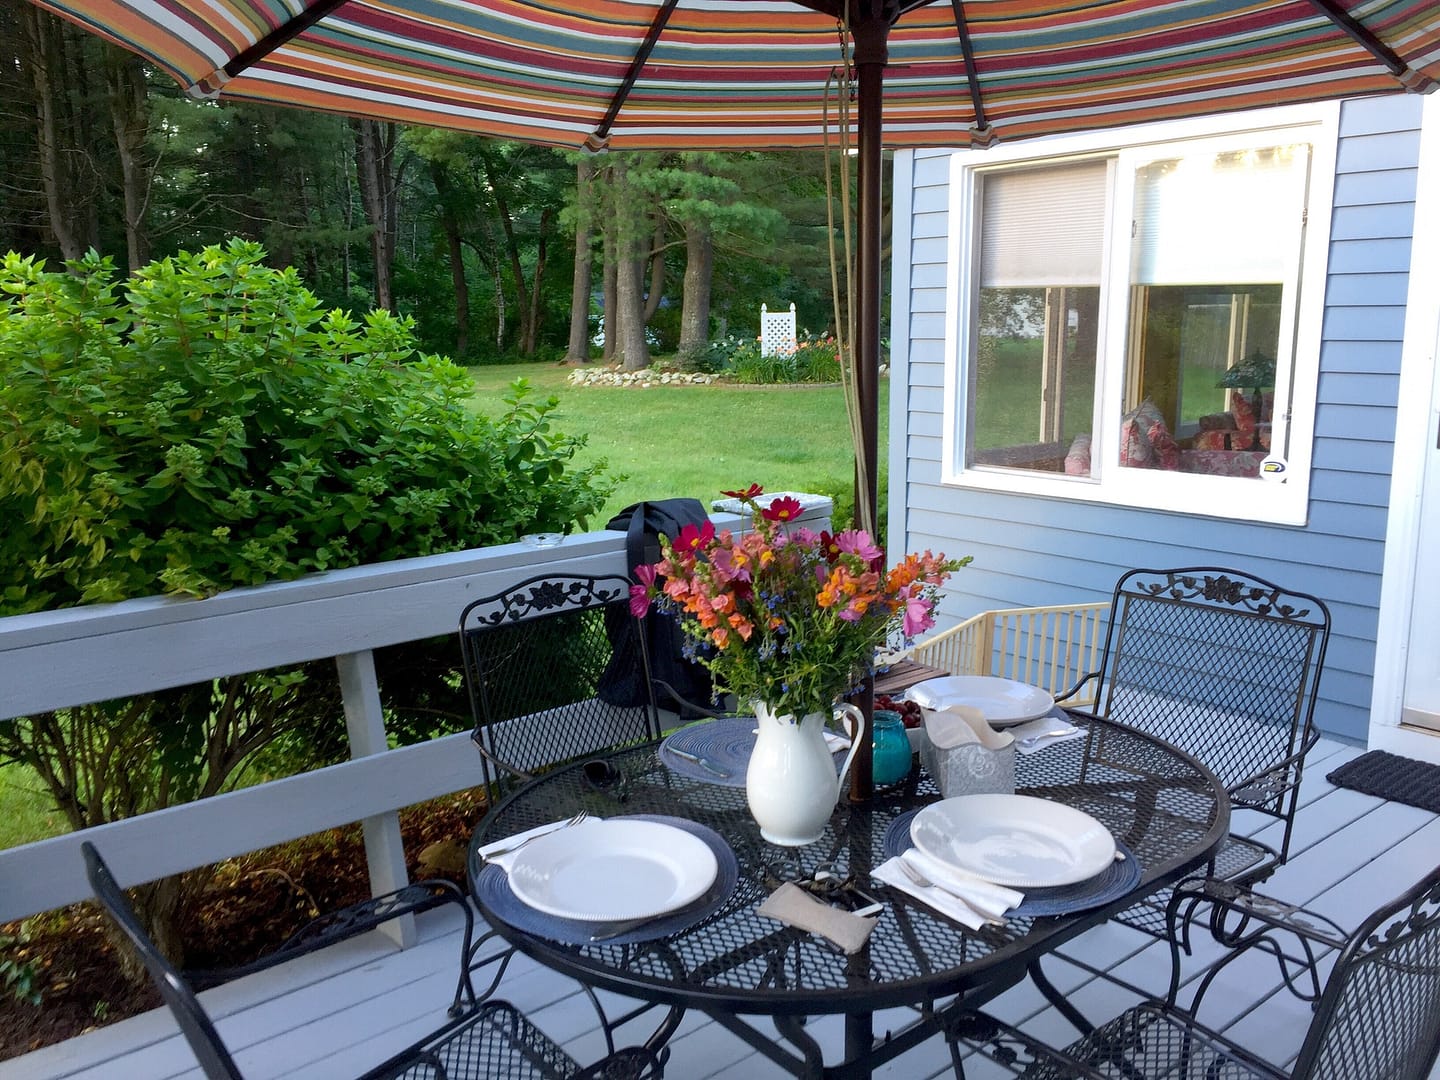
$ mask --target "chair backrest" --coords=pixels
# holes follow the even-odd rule
[[[541,768],[615,746],[660,737],[659,722],[641,625],[629,609],[629,580],[620,576],[543,575],[469,604],[461,615],[460,630],[464,669],[476,725],[473,737],[481,752],[488,784],[501,779],[507,773],[524,777]]]
[[[182,1032],[209,1080],[239,1080],[241,1075],[208,1015],[183,977],[162,955],[146,933],[127,898],[93,844],[87,841],[81,846],[89,882],[98,902],[137,952],[164,1001],[178,1022]]]
[[[1438,866],[1410,891],[1372,914],[1353,934],[1335,963],[1292,1073],[1294,1080],[1341,1078],[1348,1080],[1426,1080],[1440,1051],[1440,870]]]
[[[1102,661],[1096,713],[1147,732],[1185,749],[1207,765],[1232,792],[1304,748],[1310,735],[1316,696],[1330,629],[1327,605],[1312,595],[1288,591],[1253,575],[1219,567],[1159,569],[1136,569],[1121,576],[1115,589]],[[1272,787],[1264,781],[1248,785],[1237,802],[1287,820],[1293,809],[1294,787]]]

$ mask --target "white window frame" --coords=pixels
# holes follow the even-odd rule
[[[944,415],[941,465],[942,483],[965,488],[1102,503],[1212,517],[1294,525],[1306,524],[1325,299],[1340,108],[1339,102],[1239,113],[1028,142],[1009,147],[955,152],[950,162]],[[970,364],[976,353],[973,297],[979,269],[977,177],[996,168],[1044,165],[1094,156],[1113,158],[1110,223],[1130,220],[1133,185],[1117,180],[1146,159],[1196,150],[1208,139],[1225,148],[1307,141],[1311,147],[1307,218],[1299,264],[1299,289],[1287,289],[1284,303],[1294,303],[1294,346],[1282,341],[1277,364],[1277,386],[1291,385],[1288,415],[1276,415],[1271,444],[1279,450],[1288,431],[1289,451],[1284,474],[1255,480],[1119,466],[1119,402],[1123,399],[1130,292],[1127,271],[1112,281],[1112,268],[1129,266],[1130,230],[1109,228],[1103,258],[1091,472],[1088,477],[964,464],[970,413]]]

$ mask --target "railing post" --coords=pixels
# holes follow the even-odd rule
[[[388,746],[372,650],[338,655],[336,659],[352,759],[387,752]],[[391,811],[362,819],[363,837],[372,895],[378,895],[401,888],[409,884],[398,813]],[[416,933],[413,916],[406,915],[379,928],[403,948],[416,944]]]

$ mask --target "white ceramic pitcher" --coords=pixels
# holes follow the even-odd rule
[[[797,722],[791,713],[776,715],[769,706],[759,701],[753,703],[758,724],[756,744],[745,775],[748,805],[766,841],[785,846],[798,846],[819,840],[832,813],[864,732],[864,716],[854,705],[840,704],[834,710],[835,719],[845,718],[851,745],[838,776],[831,751],[824,740],[825,713],[813,712]]]

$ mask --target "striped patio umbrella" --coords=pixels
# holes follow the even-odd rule
[[[560,146],[625,149],[807,147],[822,143],[824,82],[840,60],[838,25],[846,0],[318,0],[306,6],[297,0],[42,0],[43,5],[144,56],[195,93],[371,116]],[[883,135],[890,147],[948,146],[992,138],[1011,139],[1238,109],[1424,87],[1440,76],[1440,5],[1431,0],[1031,0],[848,0],[860,62],[885,58]]]

